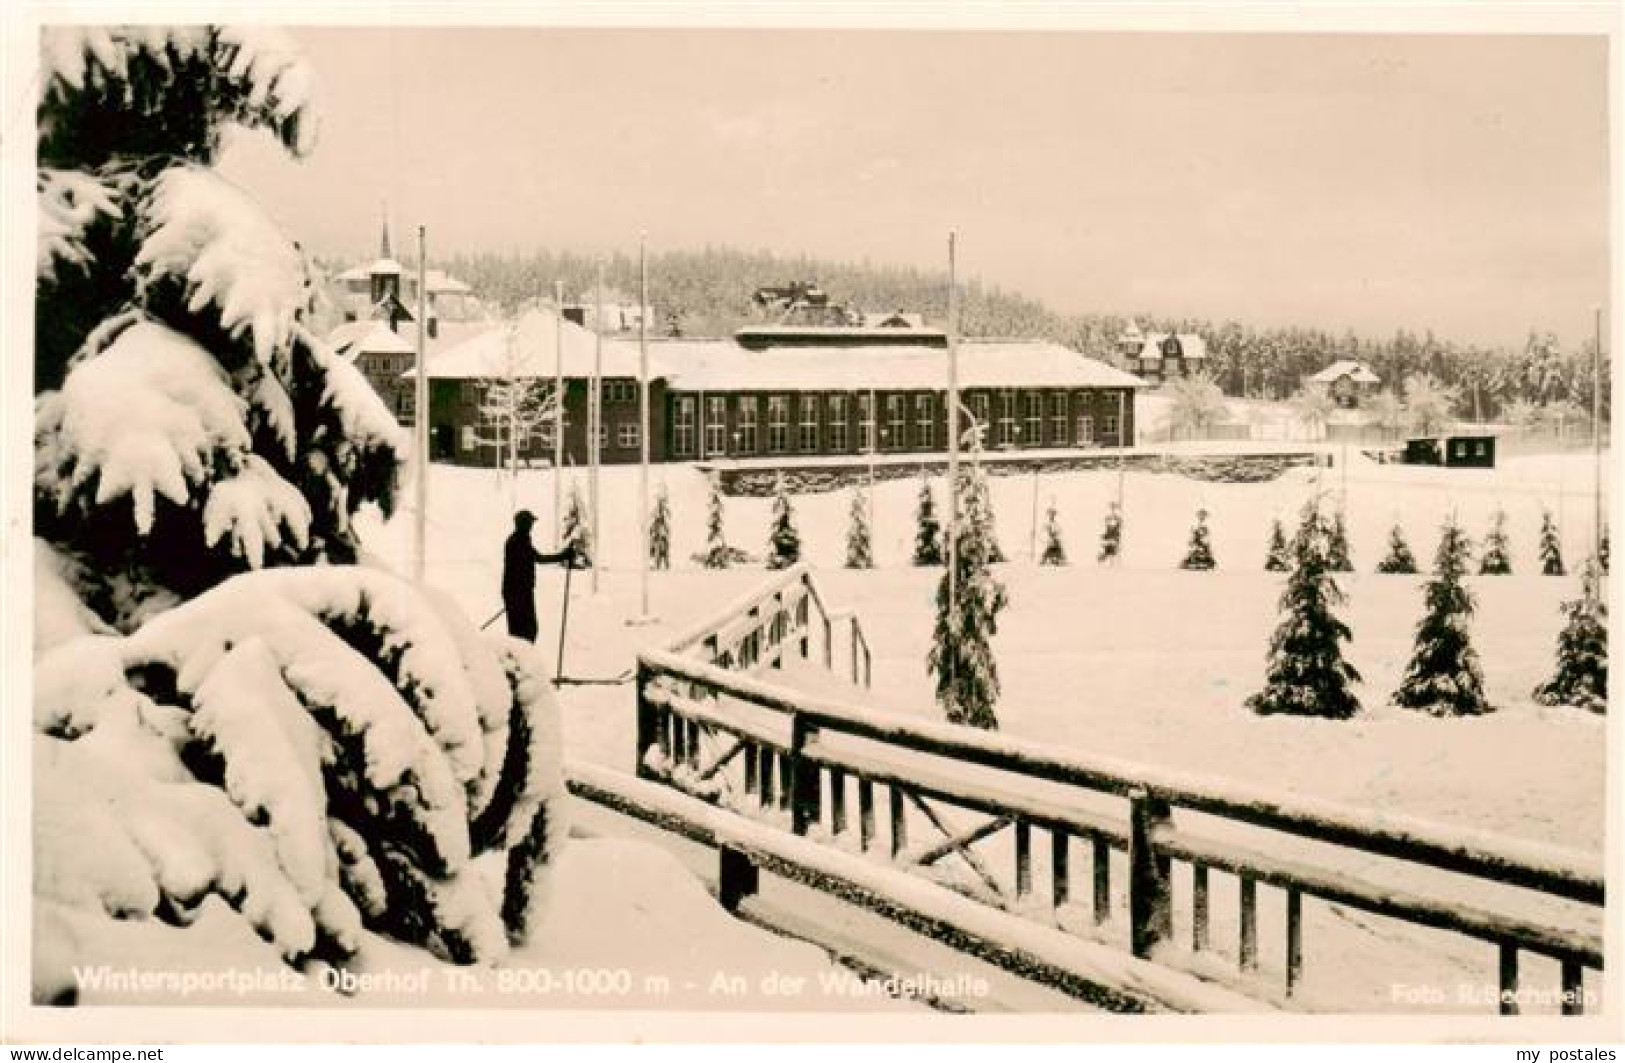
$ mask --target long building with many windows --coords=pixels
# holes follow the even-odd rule
[[[655,461],[815,458],[941,452],[947,448],[946,337],[941,331],[906,326],[859,328],[767,328],[742,331],[727,340],[652,339],[648,342],[650,458]],[[548,388],[559,370],[564,380],[564,459],[567,464],[587,464],[588,411],[594,370],[602,381],[600,459],[605,464],[640,459],[639,343],[619,336],[601,337],[544,309],[526,314],[514,329],[496,327],[430,357],[431,457],[467,465],[499,462],[501,429],[481,412],[490,382],[513,376]],[[962,341],[959,346],[959,384],[964,415],[982,426],[988,449],[1058,449],[1131,446],[1134,440],[1135,393],[1145,381],[1053,342],[1024,341]],[[521,441],[520,456],[533,464],[552,460],[551,423],[545,423]]]

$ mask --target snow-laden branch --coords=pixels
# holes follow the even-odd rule
[[[281,568],[239,576],[154,618],[129,636],[67,636],[36,664],[35,728],[45,743],[43,791],[63,832],[44,843],[45,894],[119,914],[186,921],[207,894],[223,896],[289,958],[353,950],[363,916],[373,925],[458,962],[495,959],[531,925],[559,827],[560,737],[550,691],[528,645],[481,637],[464,619],[461,629],[405,580],[369,568]],[[58,766],[90,771],[101,756],[122,758],[118,771],[101,771],[94,809],[78,808]],[[499,902],[471,862],[482,851],[508,849],[508,880]],[[98,870],[80,869],[71,849],[87,831],[105,838],[110,864]]]
[[[168,169],[158,176],[144,205],[144,236],[135,260],[140,285],[149,288],[163,277],[179,278],[187,293],[187,310],[195,315],[210,305],[218,311],[222,328],[235,338],[250,335],[257,360],[269,367],[276,351],[287,344],[298,313],[306,300],[306,272],[297,248],[250,196],[210,169],[185,164]]]
[[[251,443],[243,422],[246,405],[232,390],[218,362],[192,340],[160,324],[144,320],[124,330],[101,353],[81,361],[69,374],[61,390],[41,397],[38,410],[36,462],[41,486],[54,495],[59,511],[66,511],[76,491],[94,481],[97,506],[126,494],[131,495],[137,532],[151,531],[157,495],[183,506],[189,499],[189,485],[200,484],[218,463],[228,468],[240,467]]]
[[[85,233],[100,217],[119,218],[123,213],[119,191],[94,176],[80,172],[42,168],[37,175],[38,221],[36,271],[43,279],[53,276],[59,262],[85,268],[90,262],[90,254],[83,243]]]

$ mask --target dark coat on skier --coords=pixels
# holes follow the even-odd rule
[[[535,519],[529,511],[521,510],[514,516],[514,529],[505,542],[502,581],[502,595],[510,635],[534,642],[539,632],[535,604],[535,564],[573,563],[576,554],[572,546],[553,554],[536,551],[530,539],[530,531]]]

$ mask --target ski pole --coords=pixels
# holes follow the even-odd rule
[[[559,634],[555,677],[563,676],[563,664],[570,598],[570,581],[574,566],[573,561],[566,563],[563,596],[563,601]]]
[[[481,626],[480,630],[483,631],[489,628],[497,620],[505,614],[506,610],[505,607],[500,609],[485,622]]]

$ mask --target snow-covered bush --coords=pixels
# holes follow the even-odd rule
[[[289,960],[342,960],[354,952],[363,926],[427,947],[448,962],[491,960],[531,926],[537,876],[559,841],[560,751],[557,716],[539,659],[514,642],[486,640],[454,608],[388,573],[359,567],[286,567],[241,575],[144,623],[130,635],[79,633],[43,649],[36,662],[36,893],[51,899],[100,907],[110,915],[186,923],[210,895],[225,899]],[[506,850],[510,862],[501,907],[493,904],[472,860],[490,850]],[[36,575],[43,586],[57,578],[45,563]]]
[[[871,569],[874,565],[869,516],[865,493],[861,488],[854,486],[851,492],[846,549],[845,567],[853,569]]]
[[[1179,564],[1182,569],[1203,571],[1215,568],[1216,564],[1212,549],[1210,530],[1207,523],[1208,511],[1204,508],[1198,508],[1186,554]]]
[[[391,509],[406,451],[404,434],[362,376],[305,329],[313,288],[300,248],[245,194],[210,168],[229,125],[266,128],[297,154],[311,146],[310,74],[285,36],[269,30],[87,26],[46,30],[39,115],[34,502],[36,615],[34,675],[35,894],[40,904],[186,925],[215,896],[291,961],[344,962],[371,928],[462,963],[494,958],[532,926],[559,830],[560,742],[548,682],[526,645],[480,635],[453,606],[383,570],[361,566],[352,516],[366,504]],[[486,852],[507,867],[494,891],[473,861]],[[73,943],[48,941],[36,953],[72,963]]]
[[[707,537],[704,551],[695,557],[703,567],[716,569],[727,568],[734,562],[737,551],[727,543],[724,528],[724,505],[719,482],[713,474],[711,479],[707,511]]]
[[[1474,600],[1463,582],[1471,545],[1453,515],[1444,524],[1432,575],[1425,589],[1426,611],[1416,630],[1413,654],[1393,702],[1400,707],[1424,711],[1436,716],[1479,715],[1494,711],[1485,696],[1483,678],[1476,651],[1471,644],[1467,626],[1474,609]]]
[[[574,549],[576,559],[573,564],[577,568],[587,568],[592,566],[594,545],[592,531],[578,483],[572,481],[563,516],[561,534],[562,547]]]
[[[666,485],[662,482],[657,489],[653,511],[650,522],[649,537],[650,564],[653,569],[661,570],[670,569],[670,531],[671,517],[669,495]]]
[[[1331,553],[1336,524],[1321,512],[1317,498],[1306,505],[1290,550],[1291,574],[1280,600],[1281,620],[1270,642],[1265,688],[1247,700],[1250,708],[1258,714],[1287,714],[1346,719],[1358,712],[1359,703],[1350,686],[1361,678],[1343,656],[1342,644],[1350,639],[1350,630],[1334,611],[1345,599],[1334,578]]]
[[[1352,572],[1354,568],[1351,556],[1345,516],[1343,511],[1340,507],[1331,519],[1327,549],[1327,562],[1332,572]]]
[[[1502,575],[1511,574],[1512,570],[1509,545],[1506,530],[1506,513],[1498,509],[1493,515],[1491,528],[1486,536],[1480,559],[1479,573],[1485,575]]]
[[[1289,571],[1288,548],[1281,521],[1277,516],[1272,522],[1264,567],[1266,571],[1280,572]]]
[[[997,632],[998,615],[1007,605],[1007,593],[990,568],[993,543],[985,473],[973,449],[972,460],[961,466],[957,498],[960,512],[952,517],[956,529],[954,565],[943,573],[936,594],[936,621],[926,664],[935,680],[937,700],[949,721],[991,730],[998,728],[995,707],[1001,686],[990,640]],[[954,596],[950,603],[950,576],[954,578]]]
[[[1600,713],[1606,712],[1608,664],[1607,637],[1607,607],[1599,588],[1599,566],[1588,562],[1582,574],[1582,592],[1580,597],[1563,603],[1561,608],[1567,619],[1558,639],[1556,668],[1553,676],[1534,690],[1533,698],[1542,704],[1576,706]]]
[[[766,567],[771,570],[788,568],[800,560],[801,540],[796,526],[794,511],[782,470],[777,475],[773,499]]]
[[[936,504],[929,480],[922,477],[916,508],[916,535],[912,559],[915,566],[943,565],[945,550],[940,523],[936,513]]]
[[[1055,502],[1052,498],[1047,509],[1044,531],[1045,543],[1039,559],[1040,565],[1055,566],[1064,566],[1068,563],[1058,518],[1058,512]]]
[[[1123,526],[1123,518],[1120,505],[1115,501],[1110,504],[1104,520],[1097,560],[1103,564],[1117,564],[1121,558]]]
[[[1384,574],[1414,574],[1418,571],[1415,559],[1401,528],[1397,523],[1391,529],[1389,539],[1389,553],[1378,563],[1377,572]]]
[[[1562,555],[1560,539],[1550,510],[1543,510],[1539,542],[1539,554],[1542,564],[1542,574],[1552,576],[1561,576],[1566,574],[1566,569]]]

